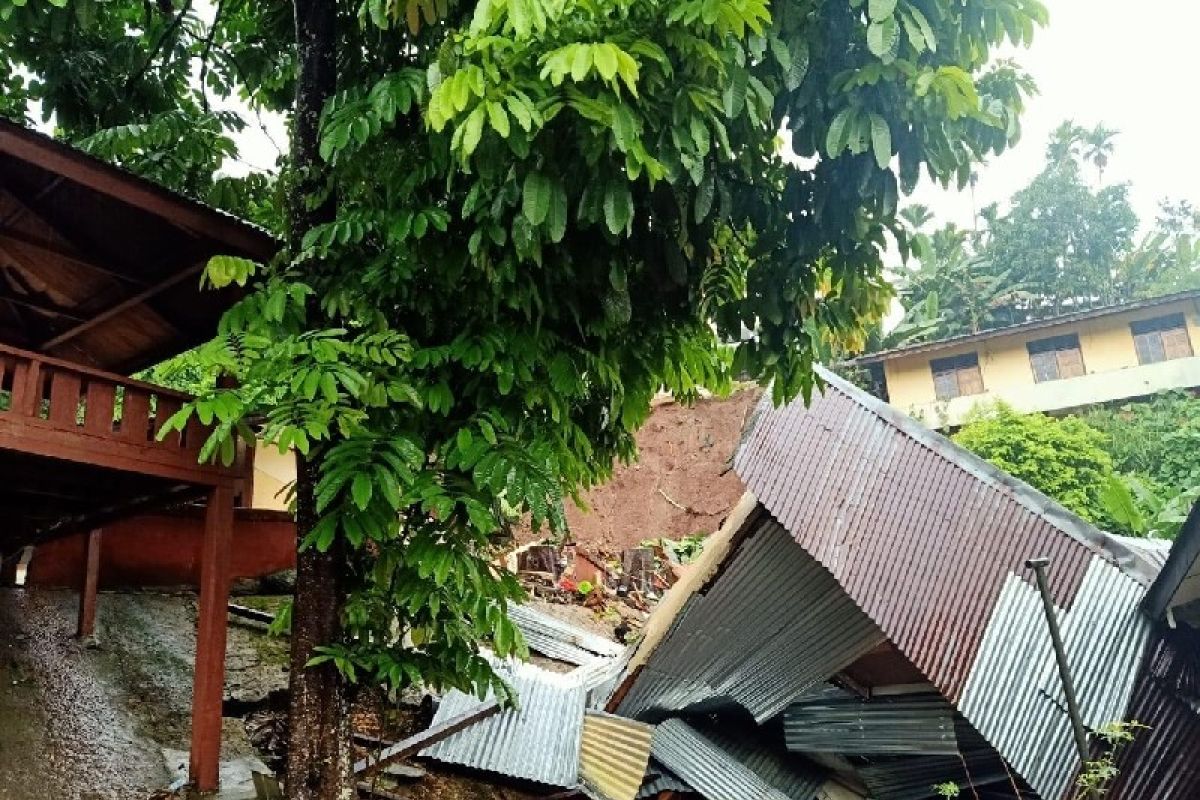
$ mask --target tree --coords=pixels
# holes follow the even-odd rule
[[[1082,518],[1110,529],[1120,529],[1104,512],[1102,496],[1114,472],[1113,463],[1105,448],[1107,441],[1104,435],[1076,417],[1055,419],[1039,413],[1021,414],[1006,404],[997,403],[979,409],[953,437],[954,441],[1054,499]]]
[[[629,459],[653,394],[665,387],[686,403],[703,387],[722,391],[735,373],[772,382],[777,402],[812,391],[814,353],[859,344],[891,299],[881,262],[887,236],[908,242],[895,216],[899,195],[915,187],[922,167],[937,180],[965,182],[978,158],[1002,151],[1016,134],[1027,83],[1010,64],[989,65],[989,52],[1003,40],[1026,44],[1045,12],[1032,0],[952,3],[885,0],[833,2],[738,0],[567,4],[537,0],[336,4],[297,0],[298,42],[281,61],[301,64],[292,154],[284,180],[289,201],[290,250],[269,266],[218,257],[206,272],[212,283],[246,282],[252,293],[225,317],[220,338],[201,352],[209,362],[239,378],[239,387],[207,390],[167,428],[194,414],[218,423],[203,455],[229,455],[234,433],[261,419],[265,439],[304,458],[296,489],[301,558],[317,578],[298,582],[293,632],[293,697],[325,698],[319,714],[293,720],[291,746],[319,763],[289,763],[289,794],[330,798],[349,791],[339,705],[356,680],[398,689],[416,683],[508,695],[479,646],[486,640],[499,656],[522,652],[521,639],[503,612],[520,588],[493,565],[491,540],[502,506],[529,514],[535,525],[563,526],[562,501],[610,475],[614,458]],[[226,1],[217,31],[188,36],[190,51],[228,50],[212,60],[205,88],[276,104],[288,82],[257,51],[278,40],[277,7]],[[339,88],[321,113],[319,144],[309,134],[331,61]],[[782,159],[775,136],[786,123],[800,162]]]
[[[1083,150],[1083,158],[1097,168],[1097,183],[1102,185],[1104,171],[1114,150],[1114,140],[1119,131],[1105,127],[1103,124],[1097,124],[1093,129],[1084,133],[1082,138]]]

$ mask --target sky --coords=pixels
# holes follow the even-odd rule
[[[1104,182],[1131,182],[1131,201],[1144,226],[1153,222],[1160,198],[1189,199],[1200,208],[1200,156],[1192,147],[1200,133],[1200,110],[1191,86],[1197,63],[1196,31],[1200,29],[1200,3],[1195,0],[1043,0],[1050,13],[1049,25],[1036,34],[1033,46],[1011,54],[1034,78],[1041,92],[1027,103],[1020,143],[980,169],[975,194],[978,208],[997,201],[1003,207],[1014,192],[1024,187],[1042,168],[1045,143],[1051,131],[1067,118],[1089,129],[1099,122],[1119,131]],[[972,217],[971,197],[967,192],[947,191],[922,183],[910,201],[929,205],[938,219],[970,228]]]
[[[1037,32],[1033,47],[1002,53],[1016,59],[1036,80],[1040,93],[1028,101],[1020,143],[979,169],[974,203],[978,209],[997,201],[1003,209],[1012,193],[1024,187],[1042,169],[1045,144],[1051,131],[1066,118],[1090,129],[1099,122],[1118,131],[1114,154],[1105,173],[1105,182],[1131,182],[1131,201],[1144,226],[1153,222],[1160,198],[1189,199],[1200,208],[1200,155],[1194,143],[1200,136],[1200,108],[1191,87],[1197,61],[1200,0],[1043,0],[1050,12],[1049,26]],[[284,146],[287,139],[279,120],[264,120],[272,137],[265,135],[251,115],[251,125],[240,138],[242,164],[229,164],[230,171],[273,167],[277,152],[272,140]],[[972,199],[969,193],[941,189],[924,180],[909,201],[923,203],[935,211],[936,223],[954,222],[964,228],[972,225]],[[202,14],[209,4],[201,1]]]

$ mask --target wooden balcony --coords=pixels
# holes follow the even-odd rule
[[[247,475],[244,459],[229,467],[198,463],[198,453],[209,433],[194,417],[182,434],[175,431],[159,441],[159,429],[191,397],[166,388],[9,347],[0,345],[0,448],[56,458],[168,479],[211,485],[239,480]]]
[[[239,458],[231,467],[199,463],[199,451],[210,432],[194,418],[182,433],[175,431],[159,441],[158,433],[163,425],[190,397],[166,388],[0,344],[0,521],[6,525],[0,543],[10,547],[92,526],[124,514],[199,497],[218,485],[237,492],[251,473],[246,450],[239,447]]]

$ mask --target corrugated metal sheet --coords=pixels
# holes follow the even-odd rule
[[[1148,583],[1156,570],[1143,556],[1070,514],[1048,498],[842,380],[823,372],[830,385],[806,410],[800,401],[774,410],[765,397],[753,428],[735,457],[735,468],[750,490],[808,552],[829,569],[896,646],[952,701],[958,699],[993,607],[1008,574],[1022,571],[1025,559],[1039,555],[1052,559],[1051,592],[1060,606],[1069,608],[1091,556],[1099,552]]]
[[[658,724],[651,747],[654,757],[708,800],[812,800],[826,778],[816,771],[796,767],[744,737],[736,741],[707,732],[703,733],[681,719],[670,719]]]
[[[505,662],[496,667],[518,693],[519,706],[484,720],[422,751],[422,755],[436,760],[560,787],[571,787],[577,784],[586,690],[571,674],[551,673],[531,665]],[[453,690],[443,697],[433,722],[438,724],[468,711],[479,703],[478,698]]]
[[[1006,581],[958,706],[964,716],[1045,799],[1062,797],[1078,765],[1042,605],[1036,589],[1014,574]],[[1085,724],[1093,729],[1122,718],[1146,643],[1150,627],[1138,609],[1145,588],[1103,560],[1093,558],[1071,609],[1059,609],[1060,625]]]
[[[788,708],[783,719],[785,741],[788,749],[797,752],[819,752],[873,754],[958,754],[959,747],[955,729],[954,709],[939,695],[922,694],[866,700],[845,694],[795,703]]]
[[[935,797],[933,786],[953,781],[963,790],[959,797],[972,797],[972,789],[998,783],[1007,783],[1006,797],[1014,798],[1019,795],[1012,788],[1013,784],[1003,762],[990,751],[965,755],[912,757],[881,760],[860,768],[859,773],[866,784],[873,800],[924,800]],[[1018,790],[1024,789],[1017,783]],[[1020,797],[1030,797],[1026,793]]]
[[[662,792],[691,793],[692,788],[652,758],[644,780],[636,796],[636,800],[655,800]]]
[[[1164,628],[1157,632],[1148,657],[1135,686],[1125,719],[1148,724],[1150,728],[1138,730],[1133,741],[1121,753],[1118,760],[1119,775],[1111,789],[1112,798],[1154,798],[1158,800],[1193,800],[1200,797],[1200,714],[1186,698],[1196,692],[1197,672],[1200,668],[1200,634],[1183,629],[1174,631]]]
[[[797,546],[779,525],[768,518],[746,538],[708,590],[689,599],[659,646],[655,649],[617,710],[621,715],[652,720],[674,712],[737,706],[751,713],[760,723],[779,714],[790,702],[880,643],[884,636],[838,585],[828,571]]]
[[[629,648],[619,656],[611,658],[598,658],[573,670],[570,675],[583,686],[587,693],[587,708],[594,710],[603,710],[616,687],[619,683],[633,653],[633,649]]]
[[[605,800],[635,800],[647,770],[654,727],[620,717],[592,711],[585,714],[579,761],[579,775],[586,785]]]
[[[520,629],[530,649],[547,657],[578,665],[586,664],[600,657],[617,657],[625,651],[622,645],[592,633],[526,605],[511,605],[508,610],[508,614],[513,623]]]

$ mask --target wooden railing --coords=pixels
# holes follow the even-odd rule
[[[188,479],[242,476],[246,469],[242,459],[230,468],[198,463],[198,454],[210,431],[193,416],[183,431],[173,431],[159,441],[161,426],[191,398],[186,394],[155,385],[27,351],[0,345],[0,421],[6,435],[0,435],[0,446],[106,466]],[[35,437],[46,441],[24,441]]]

